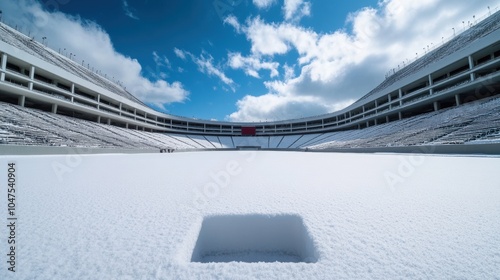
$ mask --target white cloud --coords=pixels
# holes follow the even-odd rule
[[[227,117],[228,120],[233,121],[242,121],[249,122],[268,121],[290,119],[300,117],[306,117],[326,113],[333,109],[327,105],[323,104],[319,98],[308,96],[293,96],[270,94],[266,94],[259,97],[248,95],[237,102],[238,111],[233,113]]]
[[[139,19],[132,11],[134,9],[130,7],[127,1],[128,0],[123,0],[122,3],[122,7],[124,11],[126,16],[136,20],[140,20]]]
[[[443,37],[447,38],[453,35],[452,26],[459,30],[463,20],[488,13],[487,6],[495,7],[499,4],[492,0],[486,0],[479,5],[471,1],[437,0],[405,1],[385,0],[380,2],[378,7],[362,9],[347,16],[347,28],[320,34],[310,29],[298,26],[296,22],[267,23],[258,17],[249,19],[241,29],[251,45],[251,56],[261,56],[271,60],[276,56],[288,55],[292,52],[299,54],[296,63],[298,70],[297,74],[289,68],[284,67],[285,75],[279,80],[263,81],[269,92],[262,95],[247,96],[237,102],[237,111],[227,116],[227,120],[236,121],[273,120],[297,117],[308,114],[315,115],[334,111],[344,107],[363,96],[380,83],[388,70],[414,58],[416,52],[421,56],[424,52],[422,47],[440,45]],[[291,3],[288,10],[293,11]],[[301,102],[300,108],[296,105]]]
[[[155,64],[159,67],[164,67],[171,68],[171,64],[169,60],[166,56],[161,56],[155,51],[153,51],[153,58],[155,62]]]
[[[251,52],[258,55],[267,55],[286,54],[292,49],[297,50],[301,55],[308,52],[313,48],[314,48],[318,37],[318,34],[310,30],[288,23],[284,23],[278,24],[274,23],[270,24],[266,23],[258,17],[254,18],[254,19],[247,21],[247,26],[242,29],[251,43]]]
[[[283,66],[284,70],[284,80],[287,81],[295,77],[295,73],[294,66],[290,66],[287,64],[286,64]]]
[[[43,9],[39,2],[31,0],[22,0],[18,1],[2,1],[3,19],[10,24],[15,24],[29,30],[31,35],[37,40],[47,36],[48,45],[56,50],[61,49],[66,49],[68,53],[76,54],[73,59],[79,62],[83,61],[103,73],[120,81],[129,91],[143,101],[165,109],[164,104],[175,102],[182,102],[186,100],[189,94],[180,82],[169,82],[160,79],[152,81],[142,76],[142,68],[137,60],[119,53],[115,50],[108,34],[95,22],[82,19],[78,17],[69,16],[57,11],[49,12]]]
[[[280,63],[275,62],[263,61],[258,57],[244,57],[239,53],[228,53],[228,63],[231,68],[236,69],[243,69],[247,75],[257,78],[260,78],[259,71],[264,69],[270,71],[270,78],[275,77],[279,75],[278,68]]]
[[[303,17],[306,16],[310,16],[311,4],[310,2],[302,0],[285,0],[284,2],[283,11],[285,20],[289,20],[298,21]]]
[[[174,48],[174,51],[175,55],[183,60],[187,59],[186,58],[186,53],[184,51],[177,48]]]
[[[272,5],[277,1],[275,0],[253,0],[254,5],[261,9],[269,8]]]
[[[234,81],[226,76],[224,72],[213,64],[213,57],[210,55],[206,56],[202,54],[198,57],[192,57],[199,70],[200,71],[209,75],[218,77],[223,83],[230,87],[233,92],[235,92],[235,89],[236,85]]]
[[[185,59],[188,55],[194,63],[198,66],[199,71],[206,74],[210,76],[214,76],[218,78],[234,92],[236,91],[236,83],[230,78],[226,76],[221,67],[214,65],[214,60],[212,56],[203,52],[200,56],[196,56],[189,52],[175,48],[174,51],[179,58]]]
[[[164,70],[169,70],[172,68],[171,64],[169,60],[166,56],[161,56],[155,51],[153,51],[152,56],[153,54],[153,59],[155,63],[155,68],[154,70],[150,69],[151,75],[157,79],[165,79],[169,76],[168,75]]]
[[[237,33],[241,33],[241,26],[237,19],[234,15],[230,15],[224,19],[223,23],[231,25],[235,29]]]

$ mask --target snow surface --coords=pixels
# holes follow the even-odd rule
[[[396,279],[499,279],[500,273],[500,158],[443,156],[244,151],[218,151],[144,155],[0,156],[0,182],[6,182],[7,162],[15,162],[17,167],[17,273],[8,272],[6,267],[7,227],[0,228],[1,256],[0,279]],[[297,217],[303,225],[305,239],[310,238],[317,261],[299,262],[197,262],[194,252],[204,219],[229,217]],[[293,240],[287,233],[295,230],[279,230],[263,244],[243,238],[234,227],[236,222],[226,222],[221,218],[214,230],[219,230],[235,246],[258,253],[264,253],[280,240]],[[248,231],[252,235],[269,231],[269,223],[257,222]],[[6,188],[2,187],[0,207],[3,214],[6,208]],[[214,238],[213,232],[202,236]],[[289,242],[279,249],[291,247]]]
[[[204,263],[217,262],[304,262],[310,263],[317,261],[317,253],[311,237],[308,233],[301,217],[296,215],[254,215],[225,215],[213,216],[204,218],[192,256],[191,261]]]

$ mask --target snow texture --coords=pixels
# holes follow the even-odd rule
[[[204,219],[193,253],[191,261],[204,263],[217,262],[288,262],[304,262],[308,263],[317,261],[317,254],[311,237],[306,230],[301,217],[296,215],[226,215],[222,216],[209,216]]]
[[[0,279],[401,279],[497,279],[500,275],[500,158],[415,155],[349,154],[255,151],[219,151],[164,154],[118,155],[0,156],[0,167],[15,161],[17,168],[17,209],[18,221],[16,247],[17,261],[15,274],[7,272],[6,265],[7,226],[0,229],[1,258]],[[228,216],[257,217],[250,232],[265,232],[269,224],[261,221],[267,217],[289,217],[284,226],[302,225],[310,238],[316,262],[284,262],[227,262],[208,263],[192,261],[198,239],[202,235],[203,221]],[[236,239],[241,246],[226,262],[246,252],[255,252],[251,260],[262,257],[258,253],[291,252],[307,240],[292,236],[294,231],[278,229],[277,235],[260,244],[249,235],[246,241],[234,227],[236,222],[220,219],[212,229],[231,239],[212,250],[222,252]],[[284,236],[282,247],[272,247],[277,236]],[[0,199],[0,209],[7,210],[6,199]],[[7,182],[5,171],[0,173],[0,182]]]

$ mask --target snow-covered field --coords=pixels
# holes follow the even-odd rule
[[[0,207],[4,226],[0,229],[1,279],[401,279],[499,279],[500,272],[500,158],[416,155],[311,153],[294,152],[217,151],[209,152],[133,155],[0,156]],[[7,214],[7,163],[15,163],[16,186],[15,273],[8,271],[9,233]]]

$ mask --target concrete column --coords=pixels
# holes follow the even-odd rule
[[[18,105],[24,107],[25,105],[25,96],[20,96],[18,99]]]
[[[34,80],[35,71],[35,67],[33,66],[31,66],[30,73],[30,79],[33,80]]]
[[[71,93],[74,94],[75,92],[75,85],[73,82],[71,85]]]
[[[137,120],[137,111],[134,107],[134,120]]]
[[[30,67],[29,77],[31,81],[29,83],[29,89],[30,91],[33,90],[33,84],[35,71],[35,67],[33,66]]]
[[[433,104],[434,108],[434,111],[438,111],[440,108],[439,104],[436,100]]]
[[[398,116],[399,120],[402,120],[402,113],[400,112],[398,112]]]
[[[99,103],[100,101],[100,96],[102,95],[98,94],[97,97],[96,101]]]
[[[97,123],[101,123],[101,116],[98,116],[97,119]]]
[[[5,79],[5,73],[4,73],[6,69],[7,59],[7,54],[3,53],[1,59],[1,66],[0,64],[2,72],[0,78],[1,81],[4,81]]]
[[[474,81],[476,77],[475,73],[470,73],[470,80],[473,81]]]
[[[57,104],[53,104],[52,107],[52,113],[56,114],[57,112],[58,105]]]
[[[461,105],[460,101],[460,97],[457,93],[457,95],[455,95],[456,106],[457,106]]]
[[[474,67],[474,61],[472,57],[473,56],[468,56],[469,69],[475,68]]]
[[[389,109],[392,109],[392,106],[391,102],[392,102],[391,94],[388,94],[388,97]]]
[[[126,124],[126,128],[128,129],[129,128],[129,124],[127,122]]]
[[[390,122],[389,121],[389,116],[386,116],[386,123]]]
[[[376,125],[378,125],[378,122],[376,118],[374,121],[375,126]]]
[[[400,100],[399,101],[399,105],[402,106],[402,99],[401,101],[403,94],[402,89],[399,89],[398,94]]]
[[[122,104],[120,101],[119,106],[119,114],[121,117],[122,113]]]
[[[1,70],[5,71],[6,70],[7,60],[7,54],[3,53],[1,59]]]
[[[428,77],[429,82],[429,86],[431,87],[429,92],[430,94],[431,95],[432,95],[434,91],[432,87],[433,85],[433,80],[431,74],[429,74]]]
[[[469,69],[473,69],[474,67],[474,61],[472,57],[473,56],[468,56],[469,68]],[[476,74],[472,73],[470,75],[470,80],[473,81],[475,80],[475,75]]]
[[[107,122],[108,125],[111,125],[111,119],[108,119]]]

